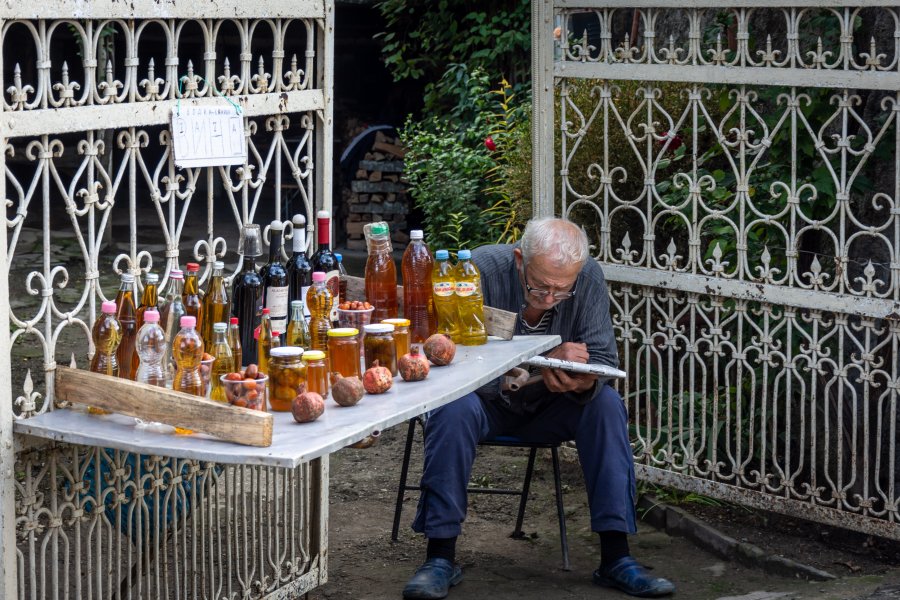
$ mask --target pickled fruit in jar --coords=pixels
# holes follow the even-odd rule
[[[286,346],[272,349],[269,364],[269,403],[273,411],[287,412],[291,410],[291,404],[294,398],[305,391],[307,387],[307,368],[302,359],[303,349],[298,347]]]

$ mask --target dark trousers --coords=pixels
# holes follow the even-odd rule
[[[473,392],[430,413],[425,421],[425,454],[421,493],[413,529],[429,538],[446,538],[458,536],[467,511],[467,490],[478,442],[499,436],[513,435],[525,441],[556,442],[575,440],[587,490],[593,531],[635,532],[635,478],[632,452],[629,441],[626,410],[618,392],[609,385],[603,385],[587,405],[579,405],[564,398],[551,396],[534,414],[517,414],[499,402],[483,401]]]

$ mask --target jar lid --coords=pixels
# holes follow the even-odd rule
[[[348,337],[355,336],[359,334],[359,330],[355,328],[336,328],[328,330],[327,335],[329,337]]]
[[[390,319],[385,319],[380,323],[386,324],[390,324],[395,327],[408,327],[410,324],[410,320],[405,318],[388,318]]]
[[[325,353],[320,350],[308,350],[303,353],[302,359],[303,361],[324,360],[325,358]]]
[[[281,346],[270,349],[270,356],[275,357],[297,357],[301,356],[304,352],[303,348],[291,346]]]
[[[372,324],[364,325],[364,329],[365,333],[392,333],[394,330],[394,325],[385,323],[379,324]]]

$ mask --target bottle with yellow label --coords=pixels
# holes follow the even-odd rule
[[[458,341],[459,335],[459,321],[457,311],[457,305],[455,293],[455,274],[454,267],[449,260],[449,254],[447,250],[443,249],[435,251],[435,260],[432,275],[432,290],[437,323],[436,332],[449,335],[454,341]]]
[[[460,326],[460,330],[458,343],[465,345],[481,345],[487,343],[487,336],[484,321],[483,300],[480,273],[475,265],[471,261],[471,250],[459,250],[458,255],[459,262],[455,268],[455,293]]]

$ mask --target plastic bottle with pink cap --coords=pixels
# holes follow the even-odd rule
[[[202,357],[204,350],[203,341],[196,329],[196,317],[189,315],[185,315],[180,318],[180,330],[173,340],[173,355],[176,365],[176,371],[173,382],[173,390],[200,396],[206,395],[200,371]],[[176,433],[190,433],[192,431],[176,427]]]
[[[92,337],[95,349],[90,365],[90,371],[115,377],[119,376],[119,370],[116,353],[122,338],[122,328],[116,316],[117,306],[114,301],[106,301],[102,303],[102,313],[95,321],[92,331]],[[95,414],[109,414],[109,412],[99,408],[89,407],[89,412]]]

